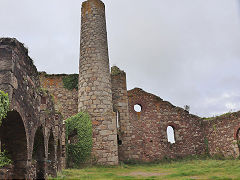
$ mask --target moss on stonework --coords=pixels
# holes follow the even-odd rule
[[[49,92],[47,89],[40,87],[38,89],[37,87],[37,92],[44,96],[46,96],[50,93]]]
[[[113,66],[112,68],[111,66],[111,75],[118,75],[124,72],[120,70],[117,66]]]
[[[210,117],[205,117],[201,118],[204,120],[208,120],[209,121],[217,119],[223,117],[232,116],[230,115],[234,115],[237,113],[235,112],[229,112],[225,113],[221,115]]]
[[[62,78],[64,88],[69,89],[67,90],[71,90],[75,89],[78,90],[78,81],[79,75],[77,74],[70,74],[72,75],[68,75]]]
[[[39,71],[38,73],[39,75],[43,75],[45,77],[60,77],[67,76],[70,74],[63,74],[65,73],[59,74],[48,74],[44,71]]]

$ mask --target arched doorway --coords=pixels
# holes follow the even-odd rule
[[[60,140],[58,140],[57,153],[57,171],[61,171],[62,167],[62,152]]]
[[[45,175],[45,161],[46,163],[45,156],[45,151],[44,140],[43,129],[41,125],[37,130],[35,134],[34,140],[33,155],[33,160],[35,161],[36,165],[36,171],[37,179],[44,179]]]
[[[55,154],[54,139],[52,129],[50,132],[50,135],[48,143],[48,174],[52,176],[53,177],[55,177],[57,175],[56,172],[57,167],[56,166]]]
[[[3,119],[0,130],[1,138],[1,149],[6,150],[6,151],[13,163],[14,168],[13,171],[13,179],[25,179],[27,162],[27,142],[25,128],[22,119],[20,115],[17,111],[11,111],[7,113],[7,118]]]

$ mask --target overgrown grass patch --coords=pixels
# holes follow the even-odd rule
[[[96,166],[80,169],[68,169],[64,170],[60,173],[56,179],[70,179],[93,180],[130,180],[139,179],[143,180],[168,179],[178,180],[197,179],[206,179],[221,180],[226,179],[236,180],[240,179],[240,160],[213,160],[209,159],[207,160],[185,160],[161,163],[147,164],[136,164],[132,165],[122,164],[118,166],[114,167],[106,167]]]

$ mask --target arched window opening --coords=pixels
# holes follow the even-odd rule
[[[62,167],[62,153],[60,152],[62,152],[60,140],[58,140],[57,153],[57,170],[60,171],[61,171]]]
[[[167,129],[167,136],[168,142],[172,143],[171,144],[175,143],[175,136],[174,127],[170,126],[168,126]]]
[[[22,119],[20,115],[17,111],[10,111],[12,112],[8,112],[7,116],[2,122],[0,131],[1,137],[1,149],[6,151],[12,161],[13,165],[14,165],[13,174],[13,179],[25,179],[27,164],[27,141],[25,129]]]
[[[135,104],[134,107],[135,112],[141,112],[142,110],[142,106],[139,104]]]
[[[116,113],[116,121],[117,129],[121,128],[120,127],[120,114],[118,110]]]
[[[35,134],[34,140],[33,153],[32,157],[36,164],[36,173],[37,179],[44,179],[45,177],[45,150],[44,141],[43,130],[42,126],[38,128]]]
[[[48,143],[48,174],[52,176],[52,177],[56,177],[57,174],[56,173],[55,155],[54,140],[53,133],[51,129],[50,134],[50,135]]]

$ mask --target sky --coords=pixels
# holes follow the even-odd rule
[[[139,87],[148,92],[152,93],[177,106],[182,107],[189,104],[191,113],[204,117],[214,116],[231,111],[240,111],[240,74],[239,70],[240,64],[240,4],[238,0],[113,0],[103,0],[106,6],[107,25],[110,63],[119,67],[127,73],[127,83],[128,89]],[[30,55],[39,71],[45,71],[49,73],[78,73],[80,37],[80,17],[82,0],[43,0],[39,1],[27,0],[0,0],[0,37],[15,37],[28,47]]]

